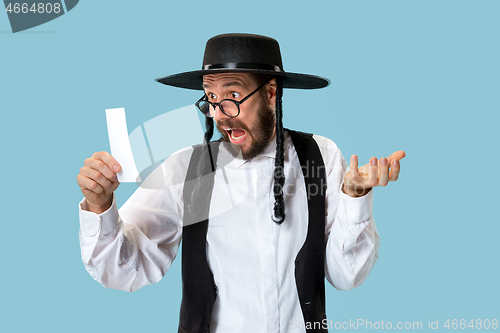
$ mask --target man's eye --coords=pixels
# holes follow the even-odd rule
[[[236,92],[232,92],[231,95],[232,98],[235,99],[239,97],[240,95],[240,94]]]
[[[207,96],[209,100],[215,100],[216,99],[216,95],[211,93],[210,92]]]

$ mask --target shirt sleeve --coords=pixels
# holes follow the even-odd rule
[[[344,176],[347,171],[347,164],[340,151],[334,143],[329,140],[319,144],[323,155],[327,174],[326,213],[326,226],[325,275],[327,279],[337,290],[349,290],[359,286],[365,281],[378,258],[380,240],[372,214],[373,198],[373,190],[369,191],[365,196],[356,198],[350,197],[341,191]]]
[[[132,292],[144,286],[158,282],[164,275],[176,256],[182,235],[182,219],[183,215],[182,192],[185,171],[166,177],[167,171],[172,172],[166,161],[153,172],[118,211],[115,197],[109,209],[101,214],[96,214],[89,211],[85,199],[79,204],[80,228],[79,235],[82,260],[86,269],[93,278],[107,288],[117,289]]]

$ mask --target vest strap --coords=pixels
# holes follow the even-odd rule
[[[213,274],[208,266],[206,248],[206,238],[208,227],[208,216],[214,181],[215,172],[212,171],[212,167],[208,152],[208,145],[200,145],[194,147],[183,189],[184,209],[182,245],[182,267],[183,293],[180,312],[179,327],[178,333],[196,333],[209,332],[211,314],[217,295],[217,289],[215,285]],[[214,165],[216,165],[220,142],[212,142],[210,146]]]
[[[326,318],[324,273],[325,257],[325,226],[326,220],[325,216],[326,172],[322,155],[316,142],[311,134],[288,130],[297,153],[305,182],[308,205],[308,229],[306,240],[298,254],[295,260],[295,272],[296,284],[300,303],[305,323],[311,323],[305,332],[309,333],[329,332],[321,325]]]

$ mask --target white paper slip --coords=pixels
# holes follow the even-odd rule
[[[130,144],[128,133],[124,108],[115,108],[113,109],[106,109],[106,116],[108,132],[111,150],[111,154],[121,166],[121,171],[117,173],[118,182],[141,182],[141,180],[133,156]]]

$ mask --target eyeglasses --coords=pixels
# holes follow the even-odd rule
[[[209,101],[206,95],[199,99],[195,104],[202,113],[206,116],[212,118],[215,113],[215,108],[217,107],[227,116],[232,118],[237,117],[240,113],[240,105],[248,99],[269,82],[267,81],[261,85],[240,101],[229,99],[224,99],[217,103],[213,103]]]

